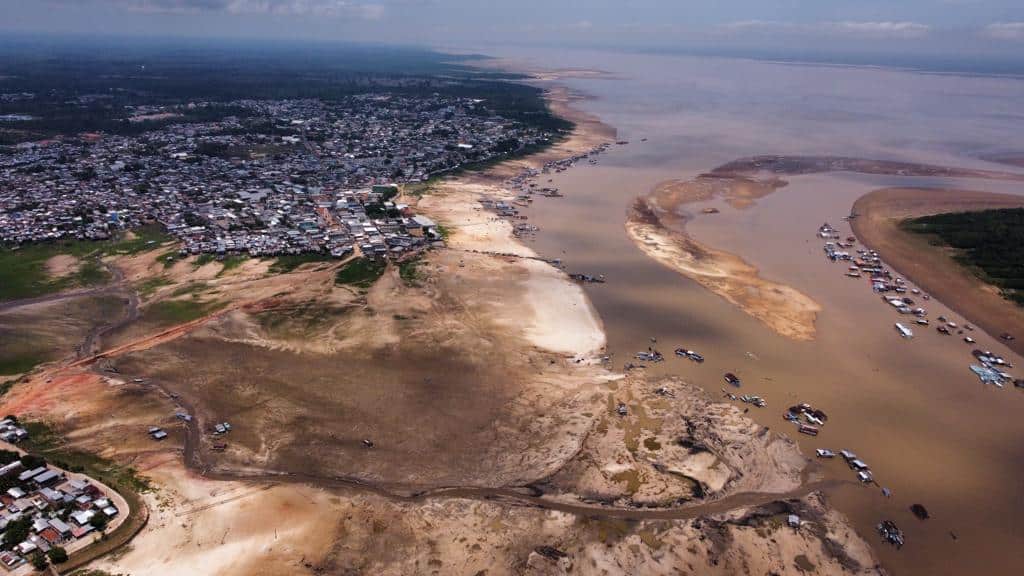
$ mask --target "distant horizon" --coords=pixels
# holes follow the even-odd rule
[[[918,59],[971,57],[988,60],[1024,61],[1024,4],[1017,0],[829,0],[721,0],[717,2],[648,0],[588,0],[570,3],[530,0],[511,3],[482,0],[33,0],[0,0],[0,30],[6,35],[24,33],[103,36],[182,38],[194,41],[201,38],[394,44],[484,50],[490,46],[513,45],[534,47],[705,52],[800,54],[802,59],[816,59],[818,55],[886,55],[892,59],[913,55]]]
[[[483,47],[349,40],[345,39],[223,36],[206,36],[107,34],[84,32],[47,32],[29,31],[9,34],[0,39],[0,52],[13,47],[49,47],[56,52],[73,44],[86,42],[117,48],[133,44],[150,47],[167,45],[199,50],[217,48],[253,49],[275,49],[313,47],[319,50],[367,48],[426,53],[450,54],[454,59],[499,58],[496,52],[511,49],[541,50],[551,48],[629,53],[679,55],[684,56],[741,59],[794,64],[875,67],[927,73],[1006,77],[1024,77],[1024,52],[1011,54],[971,53],[912,53],[889,51],[855,51],[851,50],[811,51],[797,47],[789,48],[714,46],[634,46],[607,44],[560,46],[541,43],[504,43],[488,47],[496,51],[489,52]]]

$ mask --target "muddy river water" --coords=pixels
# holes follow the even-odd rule
[[[901,318],[874,294],[865,280],[844,277],[845,266],[827,261],[815,231],[826,220],[846,235],[850,226],[841,220],[857,197],[875,188],[892,185],[946,186],[1024,194],[1024,186],[992,182],[834,174],[789,177],[790,185],[741,211],[716,201],[692,207],[716,206],[720,214],[697,216],[687,227],[700,242],[736,253],[760,269],[763,276],[799,289],[822,305],[815,341],[788,341],[706,289],[645,256],[627,237],[623,226],[631,201],[665,179],[691,177],[736,158],[761,154],[830,154],[1004,170],[1013,170],[977,159],[990,154],[1024,149],[1024,80],[927,74],[883,69],[813,66],[738,60],[584,52],[540,53],[511,50],[506,55],[535,66],[598,69],[611,73],[606,78],[566,78],[559,81],[591,98],[576,104],[615,128],[628,145],[614,147],[594,164],[550,176],[565,198],[539,198],[524,212],[542,231],[527,242],[543,256],[563,258],[568,271],[607,275],[608,282],[585,287],[604,323],[616,368],[655,339],[669,358],[649,371],[677,374],[721,397],[724,371],[736,372],[743,380],[742,393],[763,395],[769,406],[749,409],[754,420],[797,439],[806,455],[818,448],[851,449],[872,468],[879,486],[851,483],[826,491],[830,499],[877,550],[885,567],[895,574],[1020,574],[1024,568],[1024,390],[983,385],[970,371],[972,345],[921,326],[913,340],[900,339],[892,324]],[[803,401],[824,410],[830,418],[818,437],[803,436],[781,417],[786,407]],[[873,526],[888,518],[904,529],[907,543],[900,551],[881,542]],[[1024,362],[989,335],[974,332],[978,347],[998,352],[1024,370]],[[839,459],[822,463],[826,478],[854,480],[854,473]],[[700,365],[670,355],[677,345],[699,350],[708,360]],[[908,511],[912,503],[924,504],[933,518],[921,522]],[[937,301],[926,303],[931,319],[944,313],[963,321]]]

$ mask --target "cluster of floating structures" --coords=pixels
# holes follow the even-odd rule
[[[884,265],[877,251],[866,249],[857,249],[850,253],[856,245],[856,238],[850,235],[841,241],[842,235],[827,222],[819,227],[817,237],[826,240],[823,249],[828,259],[833,262],[849,262],[845,276],[856,278],[869,277],[872,290],[881,296],[881,300],[908,319],[895,322],[893,327],[902,338],[911,339],[915,337],[914,326],[923,327],[934,325],[928,320],[928,311],[915,300],[930,301],[930,296],[917,288],[908,285],[905,279],[895,275]],[[970,370],[975,373],[982,382],[1002,388],[1009,382],[1024,389],[1024,379],[1015,378],[1005,370],[1013,366],[994,353],[975,349],[972,353],[979,363],[970,365]],[[947,336],[959,335],[966,344],[975,344],[977,340],[970,334],[975,328],[968,323],[960,324],[943,316],[938,316],[934,323],[937,333]],[[999,337],[1009,342],[1015,338],[1011,334],[1005,333]]]
[[[744,403],[753,405],[759,408],[767,407],[767,402],[762,397],[755,395],[742,395],[738,396],[723,389],[724,396],[731,400],[736,401],[740,401]]]
[[[874,483],[874,478],[869,466],[854,453],[844,449],[839,451],[838,455],[840,455],[851,469],[856,472],[857,478],[860,481],[867,484]],[[833,459],[838,454],[829,449],[817,449],[816,454],[818,458],[829,459]]]
[[[904,543],[904,536],[902,530],[900,530],[892,520],[885,520],[878,524],[876,528],[884,540],[892,544],[898,548],[902,547]]]
[[[789,407],[783,415],[784,420],[791,422],[798,427],[798,432],[812,436],[817,436],[828,419],[828,417],[823,410],[813,408],[809,403],[803,403]]]

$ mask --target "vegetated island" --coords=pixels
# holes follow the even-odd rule
[[[1024,308],[1020,304],[1024,282],[1024,232],[1020,227],[1024,214],[1024,197],[1011,195],[972,191],[918,188],[887,188],[870,192],[857,200],[852,208],[857,217],[851,221],[854,233],[868,247],[878,251],[891,266],[972,322],[996,337],[1007,334],[1017,337],[1005,344],[1019,353],[1024,353]]]

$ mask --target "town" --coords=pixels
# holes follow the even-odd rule
[[[114,492],[83,475],[71,473],[50,465],[42,458],[10,449],[0,449],[0,482],[4,491],[0,494],[0,563],[7,571],[22,573],[29,563],[47,565],[43,555],[56,564],[66,561],[69,554],[90,544],[107,529],[113,529],[127,511],[125,502]],[[0,421],[0,437],[9,444],[27,438],[28,432],[9,417]]]
[[[394,200],[399,191],[397,184],[423,182],[436,175],[551,143],[558,133],[494,114],[481,99],[433,95],[365,94],[328,102],[317,100],[243,100],[220,103],[199,102],[170,106],[135,106],[123,121],[130,124],[161,123],[153,129],[130,135],[88,133],[16,145],[12,154],[0,155],[0,243],[8,245],[64,239],[103,240],[126,229],[157,223],[181,241],[181,255],[245,253],[255,257],[319,252],[341,258],[355,252],[374,258],[397,257],[441,239],[436,224]],[[184,122],[185,115],[218,118],[203,122]]]

